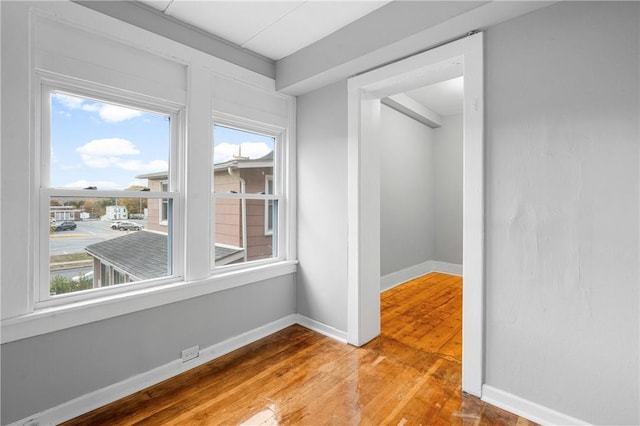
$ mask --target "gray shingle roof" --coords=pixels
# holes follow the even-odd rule
[[[141,280],[163,277],[169,275],[167,263],[167,235],[143,230],[134,232],[118,237],[90,245],[84,248],[90,255],[107,262],[131,276]],[[218,261],[243,251],[241,250],[215,245],[215,260]]]
[[[167,235],[144,231],[138,231],[87,246],[85,250],[91,255],[111,264],[115,267],[140,280],[156,278],[169,275],[167,264]]]

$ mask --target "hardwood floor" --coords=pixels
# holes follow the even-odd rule
[[[311,425],[535,425],[527,420],[487,404],[460,391],[461,369],[461,322],[462,284],[461,277],[432,273],[383,293],[381,300],[382,310],[382,335],[360,348],[343,344],[297,325],[292,326],[206,364],[65,423],[69,425],[130,425],[134,424],[171,425],[201,424],[212,425],[276,425],[280,424]]]

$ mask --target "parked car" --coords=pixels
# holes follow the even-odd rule
[[[76,283],[80,282],[82,280],[93,280],[94,271],[90,271],[73,277],[72,276],[72,281]]]
[[[56,231],[75,230],[77,227],[76,223],[72,221],[64,221],[55,225],[54,231],[55,230]]]
[[[139,230],[143,229],[143,226],[137,223],[128,221],[120,221],[116,226],[115,228],[112,226],[113,229],[124,230]]]

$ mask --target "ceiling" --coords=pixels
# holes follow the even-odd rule
[[[390,0],[367,0],[345,1],[318,0],[252,1],[225,1],[163,0],[142,0],[143,3],[171,17],[194,26],[214,35],[275,61],[287,56],[321,39],[369,13],[385,5]]]
[[[191,25],[225,40],[275,61],[287,56],[319,40],[375,10],[387,4],[391,0],[286,0],[282,1],[260,0],[251,1],[195,0],[142,0],[141,2],[174,19]],[[442,116],[462,113],[462,77],[405,92],[407,95]]]
[[[440,115],[443,116],[462,114],[463,110],[463,76],[448,80],[405,92],[405,94]]]

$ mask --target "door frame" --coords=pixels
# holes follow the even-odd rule
[[[484,373],[484,223],[484,116],[483,93],[483,32],[472,35],[354,77],[348,80],[348,278],[347,334],[348,342],[359,346],[380,335],[380,108],[381,98],[458,76],[464,75],[463,140],[463,244],[462,389],[469,394],[481,396]]]

